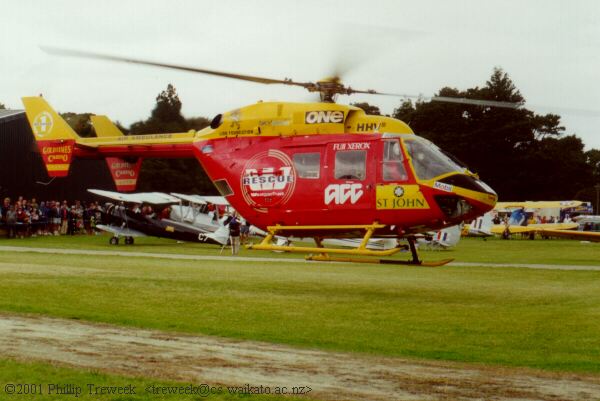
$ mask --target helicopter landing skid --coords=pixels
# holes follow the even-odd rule
[[[404,261],[399,260],[381,259],[355,258],[342,258],[328,255],[328,251],[324,247],[322,252],[318,255],[307,255],[306,260],[340,262],[363,263],[386,264],[415,266],[436,267],[446,265],[455,259],[444,259],[439,261],[425,262],[419,259],[417,250],[415,244],[416,239],[412,236],[407,238],[408,245],[402,245],[393,249],[402,250],[411,250],[412,260]]]
[[[362,263],[385,264],[395,265],[414,266],[433,267],[437,267],[445,265],[453,261],[455,259],[444,259],[439,261],[427,262],[422,261],[414,262],[411,260],[407,261],[383,259],[352,258],[331,257],[327,255],[319,254],[321,255],[310,255],[305,258],[308,260],[316,261],[337,262]]]
[[[374,250],[366,248],[369,241],[376,229],[384,228],[386,225],[375,223],[368,225],[328,226],[282,226],[278,225],[268,227],[268,234],[260,244],[248,245],[247,249],[304,253],[312,254],[306,257],[307,260],[344,262],[389,264],[423,266],[429,266],[433,267],[445,265],[454,259],[449,259],[433,262],[424,262],[418,258],[417,248],[415,244],[416,240],[413,236],[407,237],[408,245],[402,245],[394,248],[383,250]],[[274,245],[271,242],[276,235],[281,232],[298,231],[340,230],[349,231],[360,229],[365,229],[365,234],[359,246],[351,249],[337,248],[325,248],[322,244],[322,237],[316,236],[314,238],[317,247],[292,246],[284,245]],[[341,257],[330,256],[330,254],[338,254],[356,256],[367,256],[384,257],[392,255],[402,250],[411,250],[412,260],[407,261],[403,261],[384,259],[380,259]],[[318,255],[311,255],[314,253]]]

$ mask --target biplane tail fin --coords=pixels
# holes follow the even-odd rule
[[[108,157],[105,159],[118,192],[130,192],[135,191],[143,158],[130,159],[132,160],[115,157]],[[101,115],[94,115],[90,117],[97,137],[117,137],[125,135],[107,116]]]
[[[22,99],[25,109],[26,114],[48,173],[49,177],[63,177],[68,175],[75,143],[79,137],[64,119],[41,97],[23,97]]]

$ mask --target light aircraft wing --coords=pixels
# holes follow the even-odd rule
[[[545,224],[531,224],[524,226],[510,225],[509,230],[511,234],[524,233],[538,233],[543,234],[547,231],[571,231],[577,228],[579,224],[573,223],[549,223]],[[501,235],[507,227],[502,224],[492,225],[491,232],[494,234]]]
[[[493,210],[502,210],[518,208],[533,209],[556,208],[570,208],[579,206],[584,203],[580,201],[524,201],[522,202],[497,202]]]
[[[201,196],[197,195],[190,195],[175,193],[171,193],[171,195],[176,197],[182,200],[190,202],[197,204],[205,204],[207,203]]]
[[[574,217],[573,220],[580,224],[590,223],[594,223],[596,224],[600,223],[600,216],[596,215],[581,215]]]
[[[535,229],[539,231],[544,230],[572,230],[577,229],[578,225],[577,223],[547,223],[543,224],[531,224],[527,226]]]
[[[97,229],[111,233],[116,236],[142,237],[148,236],[142,232],[125,227],[123,228],[117,226],[105,225],[100,224],[95,226]]]
[[[209,202],[216,205],[223,206],[228,206],[230,205],[228,201],[223,197],[219,196],[199,196],[207,202]]]
[[[600,232],[582,231],[569,230],[547,229],[542,229],[538,231],[541,235],[552,237],[555,237],[580,240],[584,241],[600,242]]]
[[[524,226],[510,225],[509,228],[511,234],[520,233],[527,233],[534,232],[537,230],[534,228],[529,227],[531,226]],[[497,224],[492,226],[491,231],[494,234],[501,235],[504,231],[506,228],[506,226],[502,224]]]
[[[198,204],[202,204],[211,203],[217,205],[229,206],[229,203],[224,197],[218,196],[190,195],[183,194],[177,193],[171,193],[171,195],[186,201],[191,202]]]
[[[119,201],[131,203],[147,203],[157,205],[179,203],[180,199],[168,194],[155,192],[127,194],[116,192],[93,189],[88,189],[88,192],[111,199]]]

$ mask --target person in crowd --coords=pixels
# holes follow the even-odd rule
[[[236,211],[229,215],[224,222],[224,226],[228,226],[230,232],[230,236],[232,255],[236,255],[239,253],[240,245],[240,234],[241,224]]]
[[[54,236],[59,235],[61,227],[61,210],[59,202],[55,200],[51,202],[51,207],[49,213],[50,218],[51,216],[52,226],[51,231]]]
[[[15,238],[16,234],[17,214],[14,205],[9,205],[6,215],[7,233],[7,237],[10,238]]]
[[[30,216],[28,211],[22,206],[26,202],[21,202],[16,210],[17,217],[16,230],[16,234],[19,238],[23,238],[29,235],[30,225]]]
[[[83,207],[80,201],[76,200],[74,205],[71,208],[71,235],[82,233],[84,229]]]
[[[59,233],[62,235],[66,235],[68,232],[70,217],[70,212],[68,206],[68,204],[66,200],[64,200],[61,206],[59,211],[60,223],[60,229]]]
[[[216,216],[215,210],[215,205],[209,202],[207,204],[206,211],[207,209],[207,214],[211,222],[213,221],[213,220]]]
[[[40,235],[44,235],[45,236],[49,234],[48,231],[49,222],[48,217],[48,209],[46,206],[46,202],[42,201],[41,200],[40,205],[38,212],[39,216],[39,227]]]
[[[142,209],[141,213],[146,217],[152,219],[156,217],[156,215],[151,205],[147,204],[143,206]]]
[[[169,206],[165,206],[167,207],[164,207],[160,214],[159,218],[162,219],[169,219],[170,217],[171,211],[171,207]]]
[[[36,237],[37,235],[41,235],[40,219],[39,212],[37,207],[32,207],[32,209],[30,215],[30,222],[31,230],[30,232],[32,237]]]
[[[249,237],[250,229],[250,224],[247,219],[243,219],[240,229],[240,239],[241,245],[245,245],[247,242]]]

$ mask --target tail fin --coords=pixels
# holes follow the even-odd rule
[[[108,157],[105,159],[118,192],[130,192],[135,191],[142,162],[142,158],[138,158],[134,161],[130,162],[120,158],[114,157]]]
[[[96,133],[97,137],[114,137],[123,136],[122,132],[107,116],[101,115],[91,115],[91,121]]]
[[[74,145],[78,136],[65,120],[41,97],[24,97],[22,99],[27,117],[33,132],[49,176],[52,177],[63,177],[68,175],[69,169],[71,162]]]
[[[118,192],[130,192],[135,191],[142,161],[140,157],[133,161],[129,161],[115,157],[107,157],[106,161]],[[91,121],[96,133],[97,137],[114,137],[123,136],[122,132],[107,116],[99,115],[91,116]]]
[[[492,212],[488,212],[483,215],[472,221],[469,227],[468,234],[472,236],[491,236],[492,234],[491,230],[493,225],[492,216]]]
[[[222,245],[226,245],[229,239],[229,228],[225,226],[220,226],[216,231],[212,233],[202,234],[199,237],[203,235],[208,238],[210,238]]]

